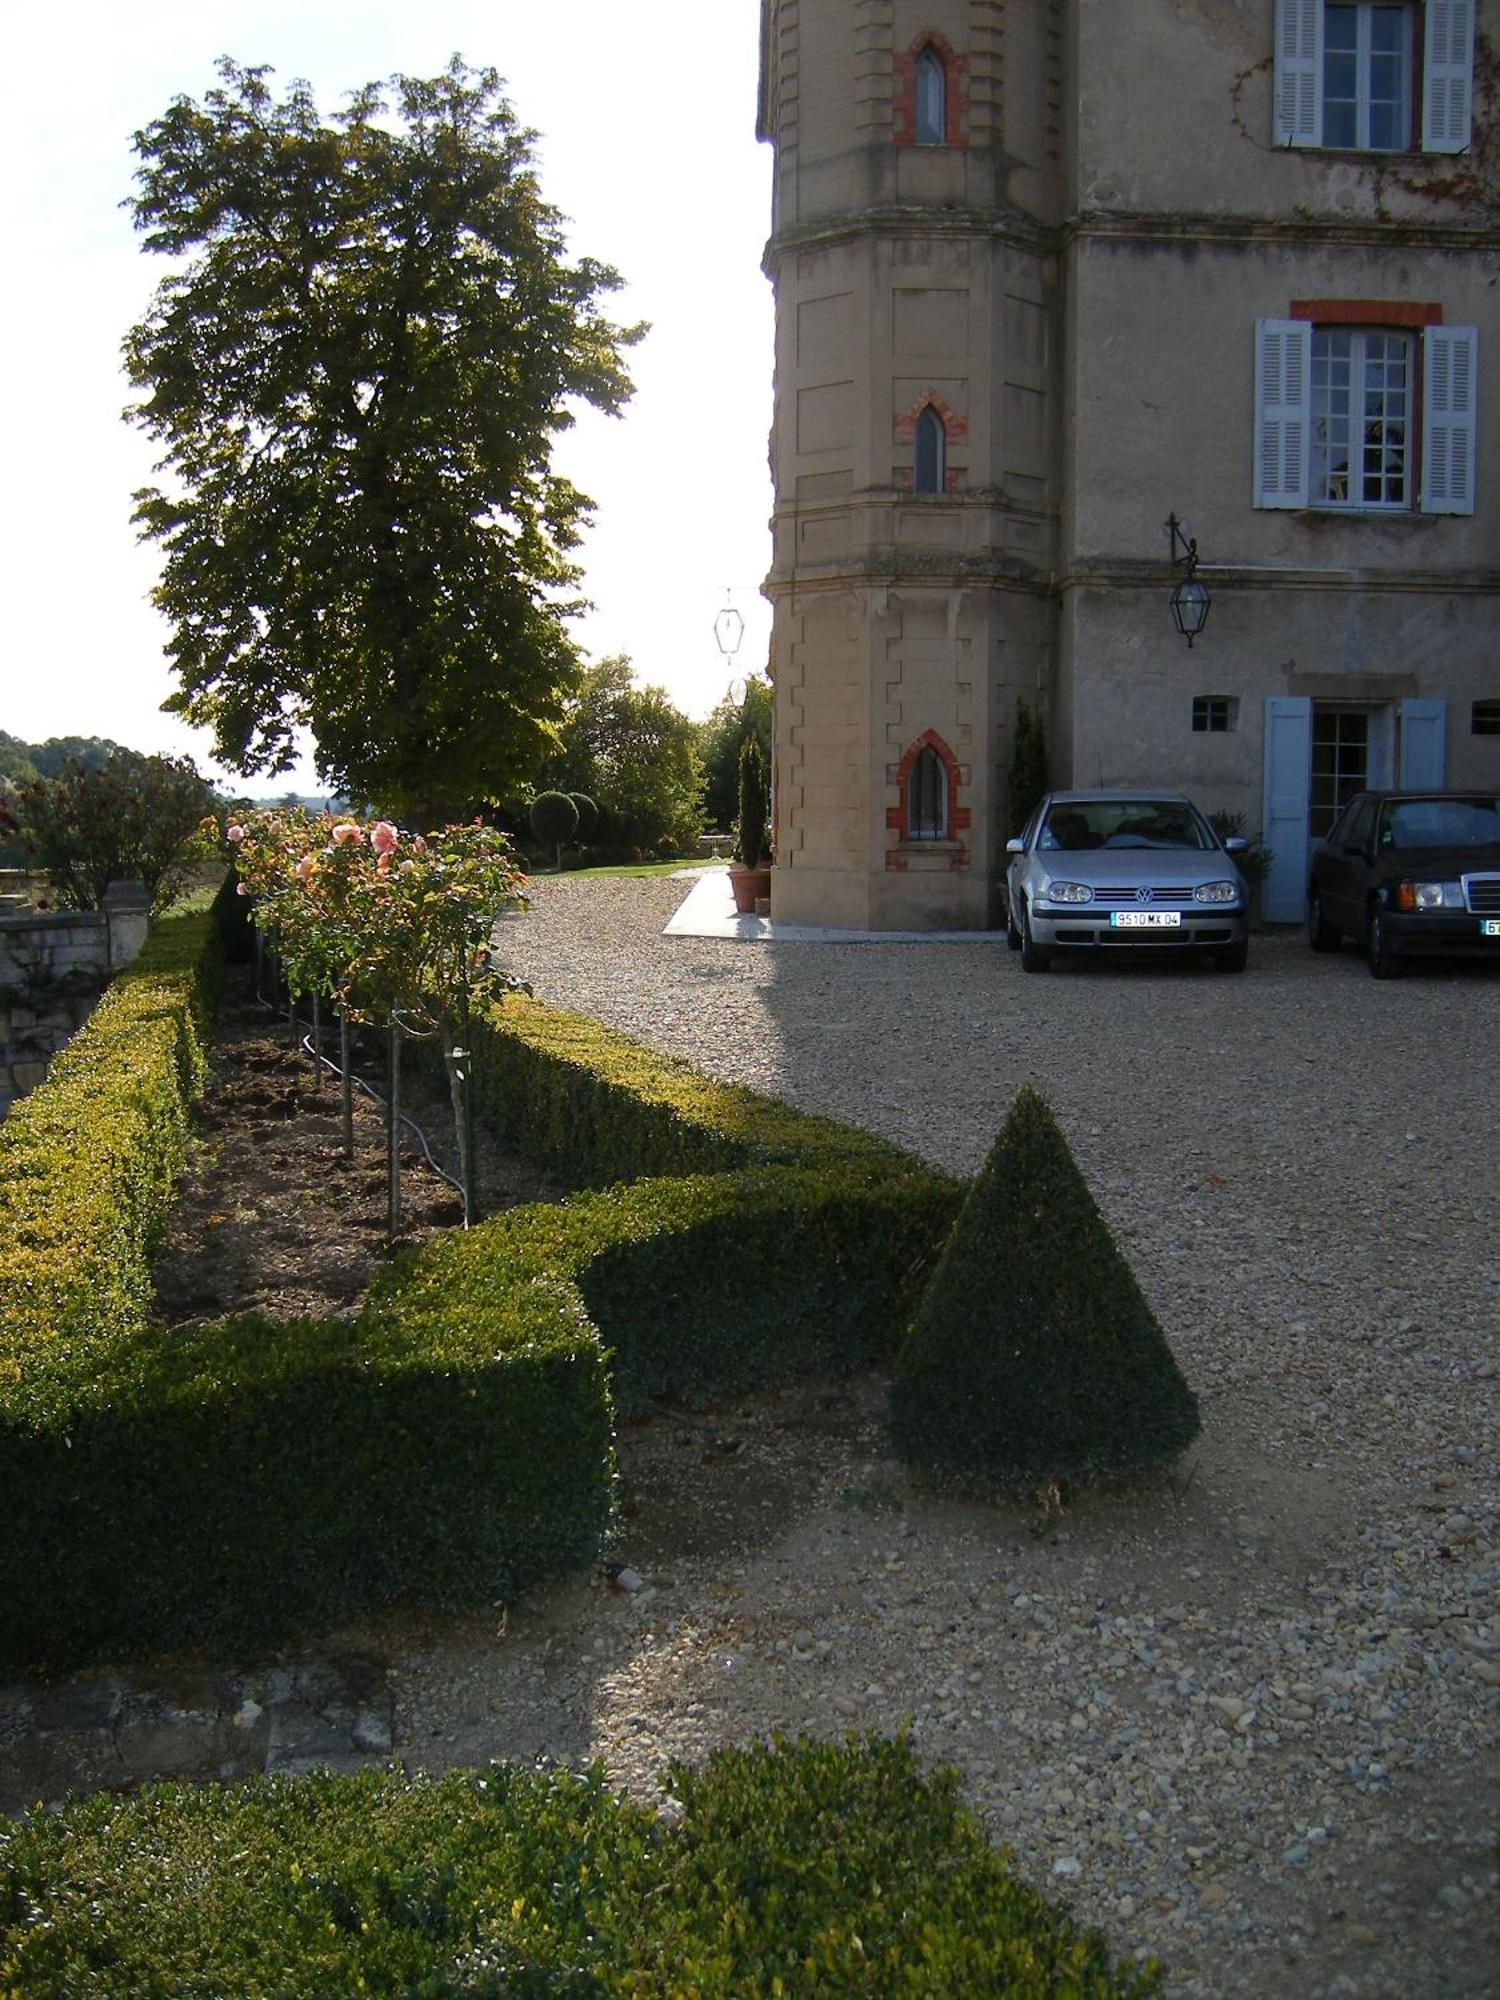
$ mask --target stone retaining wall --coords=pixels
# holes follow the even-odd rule
[[[45,1079],[52,1058],[82,1026],[112,976],[135,959],[145,939],[149,917],[149,895],[138,881],[110,884],[100,911],[41,911],[30,909],[0,913],[0,1119],[14,1102]]]

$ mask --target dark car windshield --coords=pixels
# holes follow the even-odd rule
[[[1477,795],[1470,797],[1417,799],[1389,802],[1382,808],[1378,837],[1380,849],[1459,848],[1500,844],[1500,797]]]
[[[1213,834],[1195,810],[1186,801],[1121,798],[1108,800],[1060,801],[1049,808],[1037,842],[1042,850],[1138,849],[1142,848],[1208,850],[1216,846]]]

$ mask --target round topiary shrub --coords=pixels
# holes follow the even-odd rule
[[[590,796],[580,793],[568,794],[577,811],[576,839],[585,843],[591,840],[599,829],[601,816],[599,807]]]
[[[546,791],[537,795],[530,808],[530,825],[537,839],[554,848],[557,868],[562,868],[561,854],[563,842],[575,839],[579,824],[579,809],[570,795],[556,791]]]
[[[1020,1094],[954,1225],[898,1359],[889,1402],[895,1448],[908,1462],[940,1475],[991,1487],[1138,1474],[1171,1462],[1199,1430],[1197,1407],[1157,1321],[1113,1238],[1044,1099],[1029,1087]]]

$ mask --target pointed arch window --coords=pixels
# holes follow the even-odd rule
[[[916,144],[941,145],[947,141],[947,74],[944,62],[938,51],[929,44],[922,49],[915,66],[915,140]]]
[[[920,413],[914,430],[914,458],[913,485],[915,492],[940,493],[946,488],[946,428],[939,412],[929,404]]]
[[[912,766],[908,782],[906,836],[910,841],[944,840],[948,837],[949,823],[948,772],[936,748],[930,743],[923,747]]]

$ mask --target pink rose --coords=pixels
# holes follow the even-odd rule
[[[238,844],[246,838],[246,828],[238,823],[226,827],[226,838],[230,843]]]
[[[383,877],[388,876],[391,868],[391,856],[389,852],[384,852],[379,854],[376,865],[377,873]]]
[[[364,835],[361,828],[355,823],[346,821],[336,824],[332,830],[331,837],[336,846],[348,846],[362,843]]]
[[[387,821],[376,822],[371,834],[371,844],[378,855],[385,856],[390,854],[398,844],[399,836],[396,826]]]
[[[236,886],[236,894],[243,897],[248,897],[250,893],[249,889],[243,881],[239,881]]]
[[[413,845],[417,852],[426,852],[428,844],[427,840],[423,837],[419,835],[414,838]]]
[[[296,864],[295,873],[298,879],[305,883],[311,880],[318,870],[318,863],[312,855],[305,855]]]

